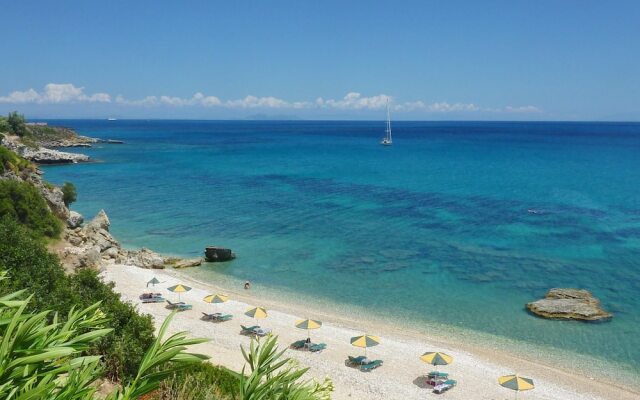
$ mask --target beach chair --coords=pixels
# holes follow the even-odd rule
[[[453,380],[447,380],[441,383],[440,383],[434,387],[433,392],[437,394],[441,394],[449,390],[457,385],[457,381]]]
[[[302,339],[304,340],[299,340],[295,342],[290,345],[290,348],[300,350],[300,349],[304,349],[306,344],[306,340]]]
[[[221,322],[223,322],[231,320],[233,317],[233,315],[229,314],[225,314],[215,313],[217,314],[214,319],[214,321]]]
[[[325,349],[326,349],[327,345],[324,343],[320,343],[318,344],[312,344],[309,346],[307,346],[308,350],[312,352],[320,352]]]
[[[241,334],[249,335],[254,334],[256,329],[260,329],[260,326],[253,326],[247,327],[243,325],[241,325]]]
[[[349,363],[352,365],[362,365],[368,359],[364,356],[358,356],[356,357],[348,356]]]
[[[269,334],[273,331],[269,328],[258,328],[254,330],[254,334],[261,337]]]
[[[447,380],[449,375],[448,373],[443,372],[431,371],[427,376],[426,381],[427,385],[434,386],[434,387],[439,384]]]
[[[368,372],[381,366],[382,366],[383,362],[382,360],[376,360],[372,361],[368,362],[370,363],[363,364],[360,366],[360,370],[364,372]]]
[[[139,297],[140,300],[142,300],[154,298],[162,298],[162,294],[160,293],[142,293]]]
[[[203,316],[202,319],[208,321],[212,321],[216,319],[220,314],[218,313],[209,314],[204,312],[202,312]]]
[[[141,301],[143,303],[162,303],[166,300],[161,296],[156,296],[152,297],[142,298]]]
[[[174,303],[168,300],[165,301],[168,303],[167,308],[173,309],[177,308],[180,304],[185,304],[184,302],[180,302]]]

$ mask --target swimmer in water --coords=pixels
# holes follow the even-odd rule
[[[244,289],[246,290],[250,289],[251,283],[248,281],[247,280],[244,284]]]

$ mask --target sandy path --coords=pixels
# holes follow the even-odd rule
[[[310,367],[310,375],[320,380],[329,376],[335,385],[334,399],[416,399],[439,397],[423,386],[419,377],[432,369],[418,359],[424,351],[444,351],[454,357],[454,364],[439,368],[458,381],[458,386],[441,396],[452,399],[514,399],[514,393],[497,385],[497,377],[517,371],[524,376],[534,378],[536,390],[520,393],[519,399],[577,400],[598,399],[632,400],[640,398],[640,393],[615,388],[577,374],[573,374],[526,360],[508,356],[495,351],[467,346],[454,345],[427,337],[397,330],[392,327],[376,327],[359,320],[358,315],[350,316],[351,323],[338,322],[324,315],[322,328],[311,333],[313,341],[327,343],[328,349],[317,354],[292,350],[287,350],[287,355],[299,361],[301,365]],[[205,304],[202,299],[206,294],[225,292],[223,288],[192,281],[174,271],[148,270],[128,266],[114,265],[107,268],[101,273],[105,280],[115,282],[115,288],[124,298],[138,305],[140,311],[154,316],[157,327],[170,312],[163,304],[141,304],[137,298],[145,289],[145,282],[156,276],[164,283],[155,288],[170,300],[175,300],[176,295],[167,291],[166,287],[181,282],[193,287],[191,291],[181,295],[182,300],[194,305],[192,310],[179,313],[173,321],[170,331],[188,331],[192,336],[211,338],[210,342],[197,347],[196,351],[210,355],[212,362],[239,371],[244,363],[240,350],[241,345],[248,346],[250,339],[239,334],[240,324],[251,325],[256,321],[244,315],[249,306],[262,305],[269,307],[269,318],[260,321],[260,325],[272,329],[282,347],[305,337],[307,333],[293,327],[294,321],[302,317],[278,311],[278,305],[262,304],[248,294],[238,294],[225,304]],[[349,345],[350,337],[364,333],[347,327],[356,325],[374,329],[371,333],[381,337],[382,344],[369,350],[369,357],[383,359],[385,365],[367,374],[345,366],[346,356],[362,354],[362,350]],[[200,321],[202,311],[210,312],[214,310],[234,314],[234,320],[222,323]]]

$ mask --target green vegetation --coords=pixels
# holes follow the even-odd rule
[[[77,194],[75,186],[73,183],[67,182],[65,182],[61,188],[61,189],[63,193],[63,200],[65,205],[68,206],[77,200]]]
[[[51,318],[49,310],[31,314],[26,310],[31,298],[23,299],[23,290],[0,296],[0,339],[0,398],[10,400],[17,399],[53,399],[58,400],[81,399],[92,399],[96,390],[94,384],[102,375],[100,356],[87,356],[83,354],[95,342],[111,332],[111,328],[105,328],[109,318],[100,308],[100,302],[79,310],[73,308],[63,319],[55,312]],[[135,399],[156,389],[164,378],[189,365],[202,362],[207,357],[185,352],[187,346],[205,341],[204,339],[187,339],[184,332],[173,335],[162,341],[174,312],[164,321],[157,338],[148,349],[133,381],[115,390],[108,395],[107,400],[130,400]],[[4,270],[0,275],[0,283],[7,280]]]
[[[133,305],[121,301],[118,294],[112,291],[112,286],[101,281],[96,272],[88,269],[69,276],[66,275],[56,256],[48,252],[42,240],[35,238],[32,232],[12,218],[0,219],[0,269],[9,270],[11,279],[0,283],[0,294],[25,288],[34,293],[30,306],[34,313],[51,308],[65,315],[73,307],[86,307],[98,301],[102,301],[101,310],[109,316],[113,331],[93,344],[90,353],[104,355],[107,376],[116,381],[125,381],[133,377],[142,359],[144,352],[153,340],[153,324],[150,316],[138,314]]]
[[[150,400],[234,400],[238,399],[239,387],[239,375],[225,368],[212,365],[208,363],[199,364],[191,366],[184,370],[174,374],[168,378],[161,384],[159,389]]]
[[[277,338],[269,336],[263,343],[253,339],[248,352],[242,347],[243,355],[250,369],[250,373],[247,377],[244,367],[240,379],[240,399],[245,400],[328,400],[333,389],[332,383],[328,378],[321,384],[312,380],[301,381],[302,376],[307,372],[309,368],[297,368],[290,359],[283,358],[285,350],[279,352],[277,346]]]
[[[24,169],[28,169],[33,171],[35,167],[31,162],[19,156],[12,151],[1,145],[0,146],[0,175],[7,171],[13,171],[14,173],[18,173]]]
[[[8,125],[8,132],[20,136],[24,136],[27,132],[26,125],[26,121],[24,115],[16,113],[18,112],[16,111],[9,113],[6,121]]]
[[[57,237],[61,233],[62,227],[61,221],[51,213],[44,199],[34,186],[26,182],[10,180],[0,180],[0,217],[8,217],[19,222],[27,227],[37,235],[52,238]]]

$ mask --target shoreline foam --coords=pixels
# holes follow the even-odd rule
[[[535,391],[522,393],[521,398],[542,399],[635,399],[640,393],[634,388],[611,387],[600,378],[589,377],[537,361],[544,355],[515,357],[499,349],[477,344],[473,339],[463,343],[449,337],[415,332],[365,318],[345,318],[335,314],[314,311],[312,316],[326,322],[321,330],[312,332],[312,337],[329,345],[328,349],[320,355],[288,350],[287,355],[297,359],[302,365],[311,367],[310,374],[320,380],[327,375],[333,379],[336,390],[333,399],[364,398],[368,399],[419,398],[431,394],[430,390],[420,387],[420,377],[430,370],[429,366],[419,361],[419,355],[428,350],[446,351],[455,358],[454,364],[440,368],[451,373],[452,378],[458,380],[460,385],[446,394],[453,399],[490,399],[511,397],[513,393],[497,385],[496,380],[499,375],[517,372],[534,379],[536,387]],[[290,343],[303,337],[306,333],[292,327],[296,317],[306,317],[304,307],[258,298],[253,294],[202,282],[177,271],[143,269],[119,265],[109,265],[103,273],[105,279],[116,283],[115,289],[127,300],[138,303],[137,296],[145,290],[144,282],[156,274],[164,282],[159,290],[169,295],[164,287],[179,281],[187,282],[195,289],[182,295],[183,299],[192,302],[194,310],[179,314],[174,321],[172,331],[187,330],[195,336],[210,337],[213,341],[197,349],[212,356],[212,362],[237,370],[242,369],[243,361],[238,347],[249,343],[248,339],[239,335],[239,324],[253,322],[242,312],[250,305],[264,305],[272,312],[262,325],[273,329],[275,334],[280,336],[280,346],[284,348]],[[348,337],[362,333],[362,329],[382,336],[382,344],[370,351],[371,356],[385,360],[385,365],[371,373],[363,373],[344,366],[347,355],[359,354],[359,350],[348,345]],[[231,295],[232,300],[222,305],[217,305],[219,310],[230,311],[235,315],[233,320],[222,325],[200,321],[201,311],[211,311],[214,306],[201,302],[204,294],[212,291],[223,291]],[[141,305],[139,309],[154,316],[158,325],[169,312],[163,305]]]

